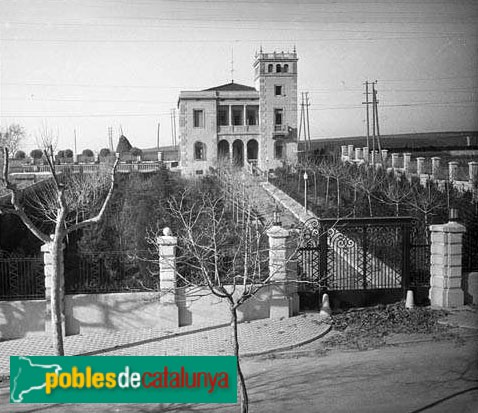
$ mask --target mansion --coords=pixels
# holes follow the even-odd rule
[[[255,87],[238,84],[234,82],[200,91],[181,91],[179,98],[179,146],[180,168],[184,175],[203,175],[223,162],[242,168],[248,163],[253,164],[264,170],[274,169],[284,163],[296,162],[297,155],[297,52],[264,53],[260,50],[256,55],[253,63]]]

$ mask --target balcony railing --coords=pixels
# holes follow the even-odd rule
[[[255,133],[259,133],[259,125],[228,125],[224,126],[218,126],[218,133],[223,134],[234,134]]]

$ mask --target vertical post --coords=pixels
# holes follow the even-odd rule
[[[53,267],[53,242],[49,242],[41,246],[41,251],[43,255],[45,282],[45,332],[50,335],[55,327],[52,324],[52,297],[51,297],[53,285],[52,280],[54,268]],[[60,272],[58,275],[59,289],[60,293],[59,300],[60,301],[62,330],[63,335],[66,335],[65,308],[64,276],[63,252],[64,245],[63,246],[59,257],[60,261],[58,268]]]
[[[355,148],[355,161],[359,161],[362,160],[363,156],[362,148],[357,148],[359,147]]]
[[[432,157],[432,173],[433,179],[438,179],[438,175],[440,166],[440,157]]]
[[[385,161],[387,160],[388,156],[388,150],[386,149],[382,149],[381,152],[382,161],[385,165]]]
[[[402,232],[403,230],[402,237],[402,287],[405,295],[410,286],[410,258],[411,233],[410,228],[412,223],[411,219],[405,222],[402,227]]]
[[[296,262],[292,262],[291,258],[293,254],[292,242],[289,231],[279,226],[273,226],[267,232],[269,239],[269,267],[271,283],[270,318],[275,318],[290,317],[299,313],[299,297],[297,291],[297,271]]]
[[[348,160],[351,161],[353,160],[354,149],[354,145],[348,145]]]
[[[410,171],[411,153],[404,153],[403,156],[403,168],[405,173],[408,174]]]
[[[446,224],[430,226],[431,234],[431,274],[429,295],[430,301],[432,307],[446,308],[462,306],[464,303],[464,293],[461,287],[462,279],[462,241],[463,235],[466,230],[464,226],[456,222],[449,222]]]
[[[398,164],[399,154],[397,153],[392,153],[391,158],[392,156],[392,167],[393,169],[397,169],[398,168]]]
[[[172,236],[171,230],[167,227],[163,229],[163,236],[158,236],[157,241],[159,256],[160,281],[161,301],[161,321],[172,327],[179,327],[179,313],[176,301],[177,290],[176,279],[176,257],[177,237]]]
[[[307,194],[308,176],[306,171],[305,171],[303,176],[304,180],[304,208],[306,214],[307,212]]]
[[[469,169],[469,182],[472,184],[478,182],[478,162],[476,161],[472,161],[468,163]]]
[[[363,158],[366,163],[370,162],[369,161],[369,147],[363,147]]]
[[[418,157],[417,159],[416,157],[417,169],[417,174],[420,178],[420,175],[424,174],[424,164],[425,158],[423,157]]]
[[[451,181],[452,182],[457,180],[458,164],[458,162],[456,161],[450,161],[449,163],[448,161],[449,171],[449,181]]]

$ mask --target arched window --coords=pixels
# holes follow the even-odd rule
[[[280,64],[277,64],[276,67],[276,72],[279,73],[283,70],[280,69],[282,69]]]
[[[268,67],[268,73],[272,73],[273,71],[273,64],[269,64]]]
[[[194,144],[194,159],[197,160],[205,160],[206,158],[206,145],[203,143],[199,141]]]
[[[283,70],[286,74],[287,73],[289,68],[289,65],[287,64],[285,64]]]

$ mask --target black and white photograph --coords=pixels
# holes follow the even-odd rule
[[[392,413],[472,413],[478,409],[478,0],[0,0],[0,412],[37,412]]]

